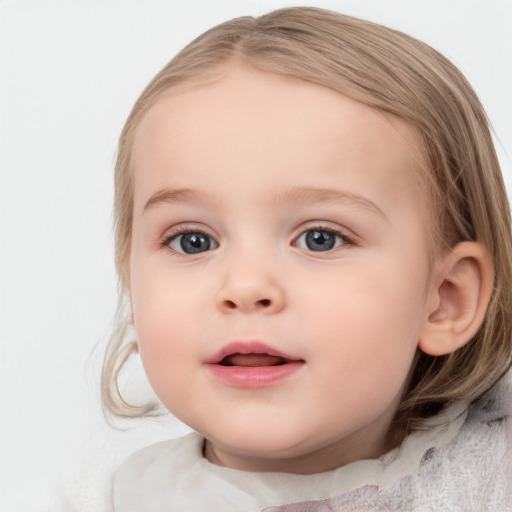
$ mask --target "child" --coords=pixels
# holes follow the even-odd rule
[[[122,416],[152,415],[155,407],[131,407],[119,393],[116,377],[131,353],[138,351],[152,387],[166,408],[197,432],[183,438],[153,445],[128,458],[116,475],[112,492],[115,511],[168,511],[485,510],[510,510],[511,478],[506,371],[511,367],[512,255],[509,208],[485,113],[461,72],[433,49],[403,34],[365,21],[314,8],[291,8],[255,18],[239,18],[215,27],[191,43],[154,78],[133,108],[121,136],[116,171],[115,207],[117,268],[129,307],[120,309],[120,323],[107,352],[103,376],[104,404],[111,413]],[[136,342],[124,343],[129,324],[135,329]]]

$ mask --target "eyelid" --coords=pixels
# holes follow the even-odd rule
[[[327,231],[333,233],[342,239],[344,243],[337,247],[325,252],[332,252],[340,247],[353,246],[357,245],[357,236],[347,229],[343,228],[338,225],[334,226],[329,222],[325,221],[325,222],[320,221],[312,223],[311,225],[301,226],[299,233],[292,239],[292,245],[296,245],[298,240],[309,231]],[[308,249],[302,249],[311,252],[315,252]],[[299,249],[303,248],[298,247]]]
[[[215,246],[208,251],[203,252],[208,252],[219,247],[219,243],[216,236],[212,234],[209,230],[199,226],[190,224],[181,224],[165,231],[159,241],[160,248],[167,249],[180,256],[194,256],[194,254],[188,254],[177,251],[170,246],[170,243],[178,237],[185,234],[192,233],[198,233],[209,237],[213,242]],[[202,254],[201,252],[196,254]]]
[[[291,241],[291,245],[296,246],[298,239],[308,232],[314,230],[331,232],[342,239],[344,243],[337,247],[325,252],[331,252],[342,247],[350,247],[358,245],[358,237],[351,231],[338,225],[334,225],[328,221],[315,221],[310,224],[304,223],[295,230],[296,234]],[[169,243],[181,235],[189,233],[200,233],[210,238],[215,246],[204,252],[209,252],[219,247],[218,235],[213,234],[211,230],[201,225],[184,223],[174,227],[167,229],[158,242],[159,247],[170,250],[175,254],[181,256],[190,256],[194,254],[181,253],[170,247]],[[310,252],[316,252],[311,250],[298,248]]]

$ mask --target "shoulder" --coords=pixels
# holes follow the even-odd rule
[[[202,451],[203,439],[195,432],[182,437],[154,444],[138,451],[125,460],[114,477],[113,490],[114,505],[116,510],[135,510],[134,506],[136,501],[142,496],[158,495],[158,490],[166,490],[170,483],[174,481],[188,469],[202,459]]]
[[[411,478],[407,485],[415,499],[433,506],[446,507],[450,510],[509,510],[512,499],[512,423],[510,417],[512,410],[512,375],[509,373],[490,390],[469,406],[467,417],[460,431],[450,443],[440,449],[430,450],[426,453],[417,478]]]

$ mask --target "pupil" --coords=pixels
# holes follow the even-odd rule
[[[202,242],[200,238],[198,236],[194,235],[191,237],[190,238],[190,244],[196,248],[198,248],[200,247]]]
[[[307,247],[311,250],[318,251],[324,251],[329,250],[333,248],[335,244],[335,237],[333,233],[326,231],[322,231],[314,230],[307,233],[306,238],[306,243]]]
[[[187,233],[181,236],[180,245],[184,252],[190,254],[202,252],[209,250],[210,246],[210,238],[200,233]]]

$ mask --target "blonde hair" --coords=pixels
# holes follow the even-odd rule
[[[223,64],[236,60],[256,69],[288,76],[325,86],[366,105],[397,116],[412,125],[418,132],[423,163],[420,172],[436,222],[430,234],[433,253],[451,247],[458,242],[472,240],[482,243],[489,250],[495,269],[494,290],[484,322],[476,336],[460,349],[446,356],[432,357],[418,351],[395,423],[408,432],[421,426],[423,419],[434,414],[446,405],[462,400],[473,400],[493,385],[510,368],[512,347],[512,245],[509,207],[485,112],[470,85],[456,67],[431,47],[402,33],[362,20],[315,8],[291,8],[275,11],[257,18],[247,17],[235,19],[214,27],[189,44],[154,78],[136,102],[120,137],[115,175],[115,203],[114,207],[116,262],[121,285],[117,325],[106,352],[102,378],[102,394],[104,406],[111,414],[127,417],[153,413],[152,405],[136,407],[129,405],[122,397],[117,381],[118,374],[131,353],[136,352],[136,344],[125,340],[129,314],[125,304],[129,280],[128,263],[130,252],[133,202],[131,151],[134,135],[141,119],[151,106],[169,91],[210,80],[218,74]]]

